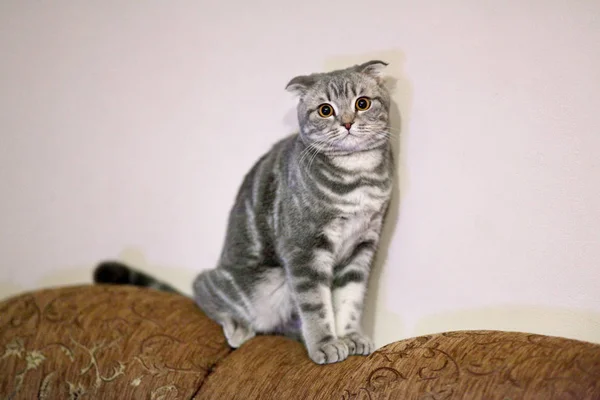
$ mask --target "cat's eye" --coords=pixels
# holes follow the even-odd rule
[[[372,100],[367,97],[361,97],[356,100],[355,105],[356,110],[360,111],[364,111],[369,109],[371,106],[371,101]]]
[[[318,108],[318,112],[321,117],[326,118],[330,117],[330,116],[334,115],[334,111],[332,106],[330,104],[324,103],[325,104],[321,104]]]

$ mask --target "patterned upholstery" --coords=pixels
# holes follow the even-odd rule
[[[28,293],[0,302],[0,399],[255,399],[338,399],[342,400],[411,399],[443,400],[448,399],[600,399],[600,345],[546,336],[490,331],[451,332],[400,341],[384,347],[368,357],[352,357],[341,363],[323,366],[313,365],[300,344],[282,337],[260,335],[234,352],[228,347],[219,326],[207,318],[190,299],[175,295],[131,287],[97,285],[60,288]]]

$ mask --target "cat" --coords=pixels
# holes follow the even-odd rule
[[[382,76],[386,62],[374,60],[339,70],[294,77],[285,88],[298,97],[297,114],[300,131],[281,140],[259,159],[244,178],[229,216],[225,242],[217,268],[200,272],[193,284],[194,298],[199,307],[212,319],[221,325],[229,345],[235,349],[257,334],[281,333],[300,340],[305,346],[311,360],[318,364],[339,362],[351,355],[369,355],[374,349],[374,344],[363,332],[360,324],[371,265],[379,243],[382,226],[390,201],[394,163],[391,150],[389,121],[390,97]],[[103,262],[95,269],[94,280],[99,283],[135,284],[175,292],[173,287],[118,262]]]

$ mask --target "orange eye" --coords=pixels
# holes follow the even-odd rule
[[[334,115],[334,111],[332,106],[330,104],[324,103],[325,104],[321,104],[318,108],[318,112],[321,117],[326,118],[330,117],[330,116]]]
[[[355,106],[356,110],[360,111],[364,111],[369,109],[371,105],[371,101],[372,100],[367,97],[361,97],[356,100]]]

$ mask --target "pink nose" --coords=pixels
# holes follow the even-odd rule
[[[352,123],[344,123],[343,126],[348,130],[350,130],[352,125]]]

